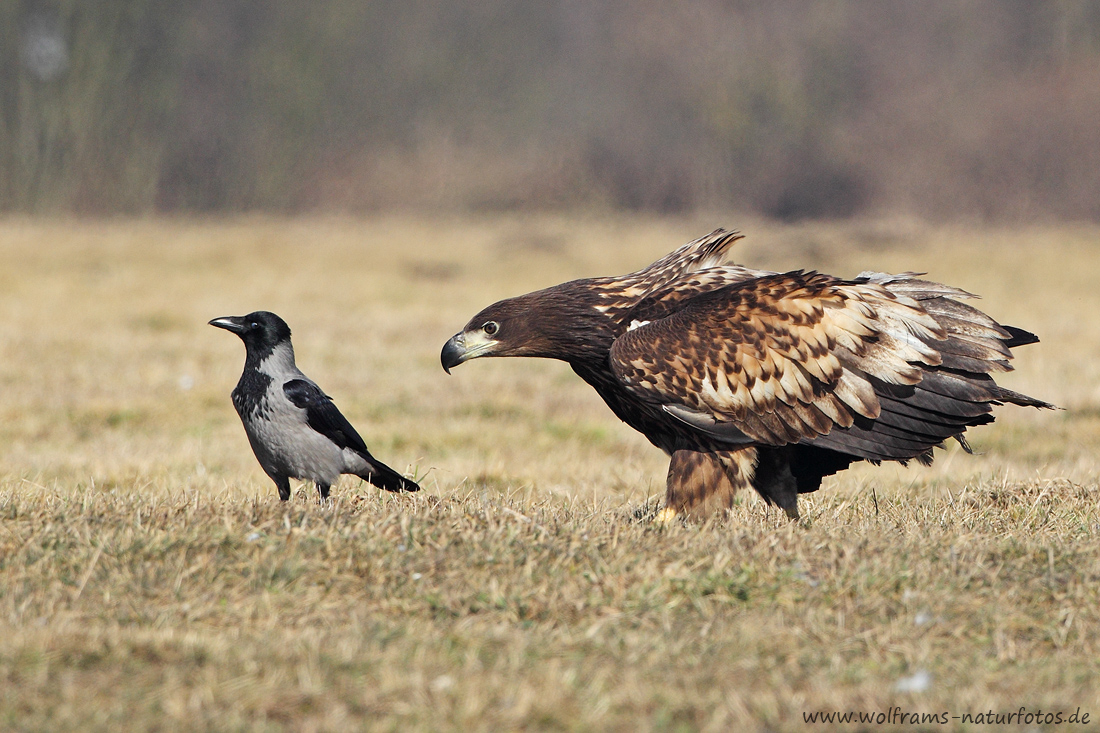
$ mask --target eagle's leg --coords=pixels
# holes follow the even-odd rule
[[[666,506],[658,516],[658,521],[666,522],[677,516],[687,516],[698,519],[731,508],[736,494],[740,489],[751,486],[756,455],[754,447],[731,451],[705,452],[682,450],[674,452],[671,458],[666,484]]]
[[[753,481],[754,488],[770,503],[774,503],[783,509],[791,520],[800,518],[797,505],[798,489],[798,482],[791,469],[788,452],[784,449],[761,448]]]

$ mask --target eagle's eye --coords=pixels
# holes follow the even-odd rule
[[[483,325],[482,329],[487,335],[492,336],[496,334],[499,330],[499,324],[494,321],[489,321]]]

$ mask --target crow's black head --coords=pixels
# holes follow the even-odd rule
[[[272,352],[276,346],[290,340],[291,332],[285,321],[276,314],[266,311],[257,311],[244,316],[221,317],[211,320],[208,324],[236,333],[244,342],[249,356],[261,357]]]

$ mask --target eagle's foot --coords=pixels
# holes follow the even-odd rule
[[[665,507],[658,512],[654,519],[654,523],[660,525],[667,525],[676,520],[679,515],[675,508]]]

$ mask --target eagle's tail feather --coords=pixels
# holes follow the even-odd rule
[[[1010,333],[1010,338],[1004,341],[1006,347],[1010,348],[1037,343],[1039,342],[1039,338],[1034,334],[1024,329],[1007,325],[1001,326]]]
[[[1050,409],[1054,410],[1061,409],[1052,404],[1009,389],[1004,388],[997,385],[994,390],[994,394],[998,401],[1006,402],[1017,405],[1024,406],[1029,406],[1044,409]]]

